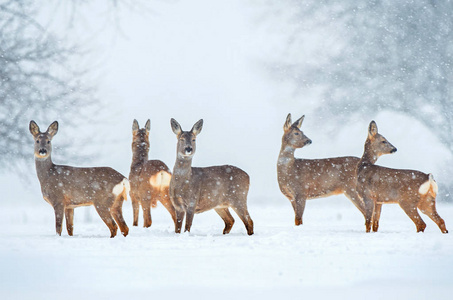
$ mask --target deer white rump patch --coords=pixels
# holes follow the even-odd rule
[[[120,195],[125,190],[126,193],[129,193],[130,189],[130,184],[128,179],[124,178],[121,182],[114,186],[112,193],[116,196]]]
[[[430,172],[428,181],[427,181],[421,185],[419,189],[419,193],[422,195],[424,195],[428,193],[431,187],[436,195],[437,195],[438,191],[438,187],[437,184],[434,179],[432,174]]]
[[[149,182],[152,187],[156,187],[161,188],[169,186],[171,180],[171,176],[168,172],[164,171],[161,171],[156,174],[150,177]]]

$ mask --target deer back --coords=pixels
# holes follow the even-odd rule
[[[347,189],[355,189],[356,168],[359,158],[355,157],[343,157],[320,159],[298,159],[294,158],[294,154],[295,150],[311,144],[311,141],[300,129],[305,116],[303,116],[292,124],[291,117],[289,113],[283,128],[284,130],[282,140],[282,144],[277,165],[278,179],[279,186],[281,190],[287,197],[292,198],[298,195],[308,198],[314,198],[343,193]]]
[[[64,204],[69,207],[74,207],[94,204],[95,205],[110,207],[111,203],[105,199],[113,199],[123,192],[123,181],[125,177],[111,168],[107,167],[80,168],[58,165],[54,165],[49,171],[39,177],[43,194],[50,199],[63,199]]]
[[[423,184],[429,182],[429,175],[419,171],[414,170],[396,169],[388,168],[376,165],[374,164],[380,156],[398,151],[385,137],[378,133],[378,129],[376,124],[373,120],[368,127],[368,136],[365,143],[363,155],[359,162],[357,170],[358,182],[358,191],[363,195],[374,200],[378,203],[395,203],[405,199],[413,199],[413,201],[418,201],[420,197],[425,191],[421,188]]]
[[[282,177],[279,181],[279,185],[291,186],[297,194],[303,195],[309,198],[314,198],[327,196],[344,193],[347,189],[354,189],[356,184],[356,168],[359,158],[355,157],[335,157],[337,158],[315,159],[296,159],[291,172],[287,175]]]
[[[144,197],[151,197],[150,192],[151,190],[156,189],[158,193],[164,188],[169,186],[171,175],[170,171],[166,164],[159,160],[148,160],[148,156],[150,144],[149,142],[150,120],[148,119],[144,128],[139,128],[138,120],[134,120],[132,128],[132,150],[133,156],[129,178],[131,186],[131,193],[140,199]]]
[[[125,188],[128,189],[129,185],[127,179],[121,174],[109,167],[80,168],[62,165],[55,165],[51,160],[52,145],[51,140],[58,131],[58,124],[56,121],[50,125],[46,132],[41,132],[37,124],[32,120],[30,123],[30,131],[33,135],[35,140],[35,161],[38,178],[40,182],[43,195],[46,201],[54,205],[59,203],[69,207],[74,207],[92,204],[102,206],[109,206],[118,195],[123,193]]]
[[[191,131],[183,131],[177,121],[172,118],[172,128],[178,139],[177,148],[177,157],[170,186],[170,194],[176,206],[181,206],[196,205],[196,212],[200,212],[218,207],[238,206],[245,205],[247,195],[250,182],[248,174],[239,168],[229,165],[200,168],[192,167],[192,158],[196,151],[196,136],[201,132],[203,121],[198,121],[193,127]]]

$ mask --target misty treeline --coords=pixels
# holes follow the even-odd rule
[[[315,0],[300,1],[290,0],[277,3],[269,3],[271,12],[288,24],[289,31],[283,57],[269,63],[274,75],[294,83],[296,95],[302,95],[308,90],[316,90],[319,95],[319,104],[316,113],[322,123],[330,123],[333,127],[361,116],[367,120],[376,116],[378,112],[386,110],[398,112],[412,117],[421,122],[453,153],[453,1],[411,0],[402,1],[382,0],[361,1],[347,0],[343,1]]]
[[[41,2],[26,0],[15,0],[13,1],[0,1],[0,151],[0,169],[11,171],[20,170],[24,163],[34,156],[31,151],[32,138],[28,130],[28,124],[31,119],[48,122],[49,118],[53,117],[63,121],[68,126],[77,126],[77,122],[84,122],[93,115],[79,114],[81,107],[90,107],[95,111],[98,107],[98,101],[95,96],[95,87],[83,81],[87,71],[73,62],[85,55],[77,46],[59,38],[51,33],[37,19]],[[67,148],[63,144],[61,151],[63,155]]]
[[[88,62],[93,53],[85,41],[74,42],[71,38],[72,30],[84,20],[82,7],[91,3],[87,1],[48,1],[44,2],[29,0],[0,0],[0,171],[7,171],[28,173],[32,156],[32,141],[28,128],[29,121],[33,119],[46,128],[55,119],[65,124],[66,132],[75,131],[83,124],[99,122],[99,112],[104,106],[98,97],[96,81],[91,74],[93,67]],[[104,0],[105,12],[102,19],[97,19],[102,30],[109,26],[115,28],[119,27],[118,10],[125,8],[132,10],[144,3],[140,1],[124,0]],[[76,144],[63,139],[59,143],[58,155],[65,156],[70,154],[72,160],[89,159],[90,155],[82,155],[86,143],[79,136]],[[66,24],[62,24],[64,28],[58,35],[47,26],[52,23],[52,19],[64,12],[69,16]],[[48,10],[47,14],[42,14],[42,10]],[[93,32],[88,32],[86,39]]]
[[[395,111],[409,116],[425,125],[453,155],[453,101],[452,97],[453,65],[453,1],[410,0],[406,1],[378,0],[365,1],[285,0],[281,1],[250,1],[251,5],[261,9],[265,5],[267,13],[261,18],[272,27],[287,25],[279,34],[287,38],[284,44],[279,46],[283,53],[271,57],[265,62],[279,79],[293,83],[296,99],[307,101],[304,95],[317,95],[313,99],[318,103],[316,117],[325,127],[336,128],[345,122],[359,118],[372,119],[381,111]],[[102,103],[96,96],[96,85],[87,74],[91,70],[78,63],[91,54],[73,41],[54,34],[38,21],[39,11],[46,5],[69,5],[73,12],[68,23],[69,27],[77,25],[84,11],[78,8],[90,1],[64,1],[0,0],[0,170],[11,170],[27,161],[28,166],[32,156],[28,126],[29,120],[34,119],[40,124],[45,120],[50,125],[49,114],[63,122],[67,128],[96,119],[97,111],[102,108]],[[115,12],[136,7],[137,0],[105,0],[105,5]],[[111,16],[102,22],[103,27],[117,27],[118,23]],[[71,149],[69,143],[59,142],[61,156]],[[84,151],[72,151],[70,155],[75,156]],[[86,113],[79,113],[82,107]]]

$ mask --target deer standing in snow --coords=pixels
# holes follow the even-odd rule
[[[312,142],[300,129],[305,116],[303,116],[293,123],[291,120],[291,114],[288,114],[283,130],[282,144],[277,163],[277,173],[279,186],[281,191],[290,201],[293,207],[295,214],[295,225],[301,225],[305,206],[306,200],[340,194],[345,194],[365,217],[365,205],[356,190],[356,168],[359,158],[355,157],[341,157],[321,159],[295,159],[294,154],[295,150],[311,144]]]
[[[132,143],[132,151],[133,155],[129,178],[131,186],[130,194],[133,208],[133,225],[138,226],[139,209],[140,203],[142,207],[144,219],[144,227],[150,227],[152,223],[151,214],[151,207],[157,206],[157,200],[159,200],[169,212],[176,226],[176,212],[171,202],[169,195],[169,187],[171,176],[170,171],[166,164],[159,160],[148,160],[148,156],[150,144],[149,142],[150,120],[147,120],[144,128],[140,129],[137,120],[134,119],[132,129],[133,138]]]
[[[426,225],[418,213],[417,208],[432,219],[438,226],[443,233],[448,233],[444,220],[437,214],[435,201],[438,190],[437,185],[433,178],[432,174],[427,174],[413,170],[394,169],[382,167],[374,164],[381,155],[393,153],[397,151],[395,147],[387,141],[387,139],[378,133],[378,129],[375,122],[371,121],[368,130],[368,136],[365,143],[363,155],[358,164],[357,172],[358,180],[358,192],[364,200],[367,206],[367,219],[366,228],[368,233],[371,229],[371,220],[374,233],[378,231],[380,217],[382,204],[394,203],[398,203],[403,210],[416,225],[417,232],[423,232],[426,227]]]
[[[29,129],[35,140],[34,152],[37,175],[40,182],[43,198],[54,208],[56,221],[56,233],[61,236],[63,217],[65,217],[68,235],[73,236],[73,224],[74,208],[81,206],[85,206],[94,205],[96,210],[109,229],[111,234],[111,238],[115,237],[119,225],[122,235],[127,236],[129,230],[122,216],[122,208],[123,200],[127,200],[127,194],[130,188],[128,180],[122,175],[111,168],[107,167],[80,168],[61,165],[55,165],[52,161],[51,156],[52,146],[51,141],[58,131],[58,122],[56,121],[49,126],[46,132],[41,132],[37,124],[33,121],[30,121]]]
[[[190,232],[194,214],[204,212],[208,210],[214,209],[225,222],[224,234],[228,234],[233,226],[234,219],[230,213],[229,208],[233,209],[243,222],[249,235],[253,235],[253,222],[249,214],[247,207],[247,196],[250,182],[248,174],[242,170],[236,167],[228,165],[207,167],[201,168],[192,167],[192,159],[196,150],[196,137],[201,132],[203,124],[203,120],[199,120],[190,131],[183,131],[179,123],[175,120],[171,118],[171,126],[178,139],[177,146],[177,156],[170,184],[170,198],[176,209],[177,223],[176,233],[180,233],[184,216],[186,217],[185,230]]]

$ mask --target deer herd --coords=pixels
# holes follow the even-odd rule
[[[58,121],[53,122],[45,132],[41,132],[37,124],[31,120],[29,128],[34,140],[34,152],[36,169],[44,200],[54,208],[57,235],[61,235],[64,216],[68,235],[73,236],[74,207],[93,205],[101,218],[109,229],[112,238],[116,236],[118,227],[124,236],[128,235],[129,229],[123,217],[122,208],[123,202],[130,194],[133,211],[133,225],[138,226],[140,206],[143,212],[143,227],[152,226],[151,208],[156,206],[158,201],[165,207],[173,220],[176,233],[180,233],[185,217],[185,231],[190,231],[195,214],[214,209],[225,223],[224,234],[229,233],[235,221],[230,212],[230,208],[236,213],[244,224],[248,235],[254,234],[254,224],[248,210],[247,201],[250,179],[246,172],[232,165],[205,167],[192,167],[192,160],[196,150],[196,139],[203,126],[203,119],[196,122],[190,131],[184,131],[176,120],[171,119],[171,128],[177,139],[176,161],[172,172],[162,160],[148,160],[150,120],[141,128],[135,119],[132,126],[132,160],[129,179],[110,167],[83,168],[54,164],[51,157],[53,137],[58,133]],[[435,203],[438,187],[432,175],[413,170],[393,169],[374,164],[381,155],[393,153],[398,150],[380,134],[374,120],[370,123],[362,157],[340,157],[320,159],[299,159],[294,157],[295,150],[313,143],[300,129],[304,119],[304,115],[293,123],[289,113],[283,127],[282,143],[277,163],[277,177],[280,190],[289,200],[295,212],[295,225],[301,225],[306,200],[342,194],[349,198],[364,216],[366,232],[378,232],[382,204],[397,203],[415,224],[417,232],[423,232],[426,225],[418,213],[418,209],[435,222],[443,233],[448,233],[444,221],[437,212]]]

